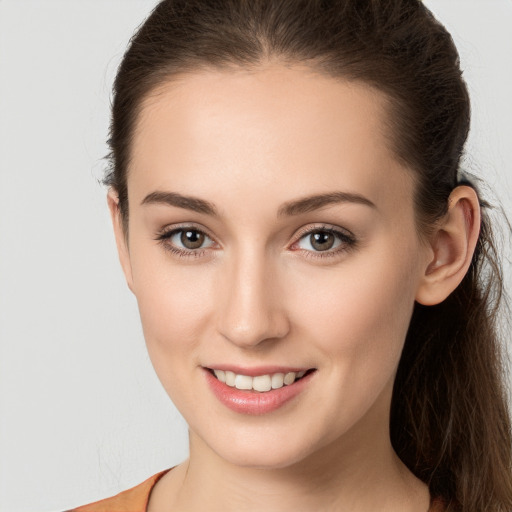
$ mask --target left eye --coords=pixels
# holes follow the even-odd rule
[[[309,251],[319,252],[323,252],[338,248],[343,245],[352,245],[354,242],[349,236],[335,230],[325,229],[316,229],[318,230],[311,231],[302,236],[297,244],[298,247]]]

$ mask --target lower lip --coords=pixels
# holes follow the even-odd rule
[[[209,370],[204,369],[206,379],[210,388],[219,401],[233,411],[241,414],[258,415],[266,414],[275,411],[300,394],[307,386],[316,371],[312,372],[290,385],[286,385],[281,388],[268,391],[269,392],[244,391],[227,385],[218,380]]]

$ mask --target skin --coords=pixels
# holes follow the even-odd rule
[[[399,163],[389,147],[389,134],[385,133],[386,99],[381,93],[362,84],[336,81],[301,67],[269,63],[255,70],[222,71],[202,70],[164,85],[145,101],[134,135],[128,181],[129,211],[128,233],[124,231],[114,190],[108,196],[121,262],[128,284],[137,299],[149,355],[161,383],[186,420],[190,430],[190,457],[156,484],[147,510],[273,510],[428,511],[429,489],[402,464],[391,447],[388,423],[393,382],[415,301],[430,305],[440,302],[458,285],[469,265],[478,234],[479,212],[477,196],[469,187],[459,187],[452,193],[449,212],[426,243],[418,236],[413,206],[414,174]],[[206,385],[202,369],[228,363],[245,366],[278,365],[317,368],[314,377],[298,397],[274,412],[258,416],[235,413],[219,402]],[[291,216],[277,216],[281,205],[307,196],[338,191],[354,194],[367,198],[374,206],[347,201]],[[146,196],[157,191],[193,195],[216,205],[218,217],[163,203],[142,204]],[[208,234],[195,257],[181,258],[168,249],[172,246],[187,250],[178,237],[157,241],[163,230],[186,225]],[[316,251],[304,230],[328,226],[349,234],[355,243],[335,237],[333,249]]]

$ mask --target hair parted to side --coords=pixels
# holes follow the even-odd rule
[[[104,182],[116,190],[126,231],[128,226],[127,178],[129,174],[131,143],[143,101],[159,86],[186,73],[205,69],[256,68],[268,62],[305,65],[327,76],[357,81],[376,87],[388,97],[390,143],[397,157],[410,169],[416,180],[415,204],[419,234],[424,233],[447,212],[449,194],[460,183],[472,184],[460,179],[459,166],[470,124],[470,103],[452,38],[420,0],[165,0],[160,2],[132,39],[115,79],[110,140],[110,168]],[[398,369],[392,401],[390,427],[394,449],[411,471],[430,486],[431,495],[444,496],[450,511],[477,512],[503,512],[512,510],[512,436],[503,368],[504,358],[497,334],[497,316],[502,290],[501,268],[494,246],[489,219],[483,205],[481,232],[471,266],[461,285],[442,303],[434,306],[416,305]]]

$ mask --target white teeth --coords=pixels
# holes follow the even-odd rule
[[[260,392],[266,392],[272,389],[278,389],[284,386],[293,384],[297,379],[301,378],[306,374],[306,370],[298,372],[281,373],[262,375],[253,377],[237,374],[231,371],[213,370],[213,372],[218,380],[226,384],[231,387],[235,387],[241,390],[252,390]]]
[[[235,382],[235,386],[237,389],[244,390],[251,390],[253,386],[253,378],[249,376],[241,375],[236,375]]]
[[[236,376],[234,372],[229,371],[225,371],[225,382],[228,386],[233,387],[235,386],[235,378]]]
[[[272,380],[270,376],[271,375],[263,375],[261,376],[257,376],[252,379],[253,380],[252,384],[252,388],[257,391],[262,392],[270,391],[272,388]]]
[[[292,384],[295,380],[296,376],[296,373],[294,372],[288,372],[284,377],[284,384],[288,385]]]
[[[224,384],[226,381],[226,375],[224,371],[220,370],[214,370],[215,375],[219,381],[223,382]]]
[[[283,387],[284,383],[284,374],[282,373],[278,373],[273,375],[272,374],[271,383],[272,389],[277,389]]]

